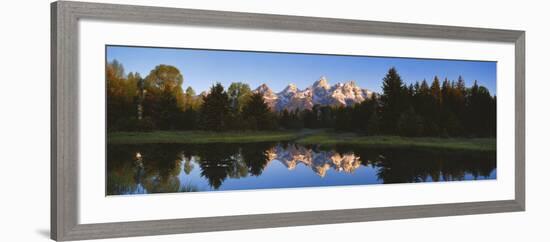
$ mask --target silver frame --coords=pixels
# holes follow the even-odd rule
[[[60,1],[51,4],[51,238],[59,241],[199,232],[338,223],[460,215],[521,211],[525,210],[525,31],[414,24],[293,16],[183,9],[171,8]],[[509,200],[372,208],[248,215],[127,222],[84,224],[78,224],[77,190],[78,174],[78,82],[78,23],[79,19],[94,19],[99,20],[182,25],[229,27],[253,29],[265,29],[304,32],[319,32],[364,35],[376,35],[515,43],[515,199]]]

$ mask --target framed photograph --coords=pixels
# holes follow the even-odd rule
[[[525,37],[524,31],[230,12],[60,1],[52,3],[52,80],[51,237],[55,240],[76,240],[320,224],[521,211],[525,210]]]

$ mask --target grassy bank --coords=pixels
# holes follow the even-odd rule
[[[418,148],[441,149],[488,151],[492,151],[496,150],[496,139],[492,138],[452,138],[418,137],[413,138],[394,136],[360,136],[350,133],[341,133],[316,130],[306,130],[300,132],[292,131],[220,132],[222,133],[203,131],[165,131],[143,132],[117,132],[108,134],[108,142],[111,144],[135,144],[158,143],[182,143],[195,144],[218,143],[250,143],[263,142],[294,141],[299,144],[328,146],[333,145],[350,145],[362,147],[413,147]]]
[[[426,137],[418,137],[382,136],[358,136],[354,134],[347,133],[341,134],[342,133],[323,132],[321,133],[313,134],[296,140],[297,143],[304,144],[333,145],[350,145],[364,147],[404,147],[427,148],[463,150],[490,151],[496,150],[496,139],[492,138],[448,138]]]
[[[108,134],[108,142],[111,144],[133,144],[156,143],[186,143],[193,144],[216,143],[244,143],[267,142],[285,141],[298,139],[304,133],[298,132],[286,131],[268,131],[246,132],[223,132],[223,133],[203,131],[156,131],[152,132],[117,132]]]

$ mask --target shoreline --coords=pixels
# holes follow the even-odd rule
[[[233,132],[185,131],[164,131],[142,132],[113,132],[107,134],[107,144],[147,144],[151,143],[196,144],[223,143],[251,143],[292,141],[298,144],[307,145],[333,146],[340,145],[349,145],[363,147],[390,147],[401,148],[405,147],[416,148],[436,149],[459,150],[482,151],[496,151],[496,138],[456,138],[422,137],[380,136],[361,136],[351,133],[342,133],[332,132],[325,130],[304,130],[300,131],[253,131]]]

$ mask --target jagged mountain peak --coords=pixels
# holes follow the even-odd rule
[[[353,80],[351,80],[346,82],[345,81],[344,86],[351,87],[357,87],[356,82]]]
[[[314,82],[312,87],[315,89],[316,88],[322,88],[326,90],[330,89],[330,85],[329,85],[328,81],[325,76],[322,76],[318,81]]]
[[[255,89],[254,92],[261,93],[261,94],[268,93],[273,93],[272,89],[265,83],[262,84]]]
[[[264,96],[263,97],[265,102],[271,110],[276,111],[276,106],[278,98],[278,95],[274,93],[270,87],[267,84],[263,83],[255,89],[254,90],[253,92],[255,93],[259,93]]]
[[[290,84],[278,93],[274,93],[265,83],[256,88],[254,92],[260,93],[263,95],[266,102],[274,111],[291,110],[296,110],[311,109],[314,105],[329,106],[333,105],[346,106],[361,102],[372,96],[372,92],[366,89],[360,88],[355,81],[339,82],[331,87],[328,82],[328,80],[324,77],[322,77],[313,83],[314,84],[302,90],[301,90],[293,83]]]
[[[284,88],[286,89],[282,89],[284,90],[280,92],[282,93],[295,93],[299,91],[297,87],[294,83],[289,83],[287,87]]]

